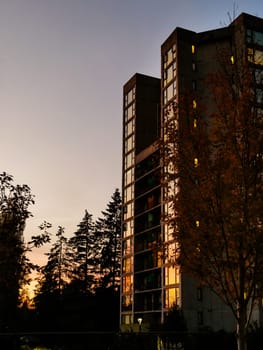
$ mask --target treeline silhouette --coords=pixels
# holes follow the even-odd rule
[[[28,209],[30,205],[34,204],[34,198],[29,187],[25,185],[13,185],[13,177],[3,172],[0,176],[0,302],[0,332],[33,332],[88,331],[117,331],[119,326],[119,299],[121,244],[120,238],[121,228],[121,200],[120,191],[116,189],[100,218],[94,220],[92,215],[86,210],[75,232],[69,237],[65,235],[64,227],[58,227],[54,238],[51,233],[52,225],[46,221],[39,227],[40,233],[32,237],[30,242],[24,242],[23,235],[26,219],[32,215]],[[38,266],[30,261],[27,253],[38,247],[48,244],[47,261],[44,266]],[[33,305],[21,292],[26,284],[31,282],[33,271],[37,281]]]

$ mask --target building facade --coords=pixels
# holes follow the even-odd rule
[[[165,203],[161,181],[162,163],[158,141],[165,131],[163,125],[172,103],[177,102],[187,93],[192,96],[192,108],[196,109],[198,104],[206,104],[206,114],[201,117],[207,119],[214,107],[214,103],[209,96],[204,78],[216,69],[221,49],[229,55],[229,60],[234,60],[238,54],[249,61],[254,70],[257,87],[257,103],[263,103],[263,19],[246,14],[241,14],[227,27],[199,33],[180,28],[176,28],[161,46],[161,79],[135,74],[124,86],[123,95],[123,180],[122,184],[123,204],[122,259],[121,306],[120,326],[126,330],[136,328],[139,319],[146,326],[154,327],[163,322],[165,314],[175,303],[183,310],[189,331],[196,331],[203,327],[210,327],[215,330],[224,329],[233,331],[235,323],[230,311],[212,292],[199,286],[193,279],[180,273],[179,268],[170,262],[177,244],[162,219],[170,207]],[[193,112],[193,126],[198,122]],[[184,124],[178,113],[178,123]],[[193,155],[193,162],[198,162],[198,158]],[[165,243],[165,255],[163,249]]]

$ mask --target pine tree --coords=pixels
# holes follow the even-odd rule
[[[77,285],[78,289],[83,293],[91,292],[94,287],[96,280],[97,265],[96,256],[97,255],[96,248],[96,239],[94,231],[94,225],[93,221],[92,216],[86,209],[84,216],[82,220],[78,225],[78,230],[75,232],[73,237],[69,240],[69,244],[71,249],[70,252],[72,263],[72,268],[71,285]]]
[[[59,225],[56,235],[56,241],[52,245],[50,251],[45,254],[49,257],[47,263],[42,269],[42,281],[40,281],[40,288],[39,295],[56,293],[60,295],[62,294],[63,290],[67,284],[67,274],[68,269],[67,252],[67,239],[64,235],[64,228]]]
[[[108,204],[106,210],[102,212],[103,217],[97,220],[97,228],[102,244],[100,259],[100,266],[102,275],[101,282],[102,287],[106,288],[110,286],[113,290],[118,289],[120,277],[121,253],[121,204],[122,206],[120,191],[116,189],[111,198],[111,200]]]

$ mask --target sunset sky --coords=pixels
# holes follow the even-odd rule
[[[14,176],[14,183],[29,185],[37,203],[30,208],[34,216],[28,222],[25,234],[26,239],[32,235],[38,233],[38,226],[45,220],[51,222],[56,229],[58,225],[65,227],[67,236],[72,235],[83,216],[86,208],[96,219],[106,207],[115,189],[121,186],[122,87],[131,76],[137,72],[160,77],[160,45],[177,26],[200,32],[221,27],[229,24],[229,18],[244,12],[263,17],[263,2],[258,0],[220,0],[24,0],[0,0],[0,105],[1,127],[0,148],[1,172],[5,171]]]

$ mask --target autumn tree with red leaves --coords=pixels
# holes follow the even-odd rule
[[[182,271],[188,273],[215,292],[231,309],[237,323],[237,342],[239,350],[246,350],[246,337],[252,312],[262,297],[263,245],[263,158],[263,112],[262,99],[263,65],[250,58],[246,61],[246,55],[234,45],[232,48],[233,56],[229,56],[229,50],[222,50],[217,53],[217,69],[211,70],[203,82],[202,99],[192,93],[186,92],[181,95],[178,103],[171,104],[164,118],[162,144],[163,166],[164,164],[163,183],[168,209],[164,218],[178,243],[178,250],[175,255],[175,260],[181,267]]]

